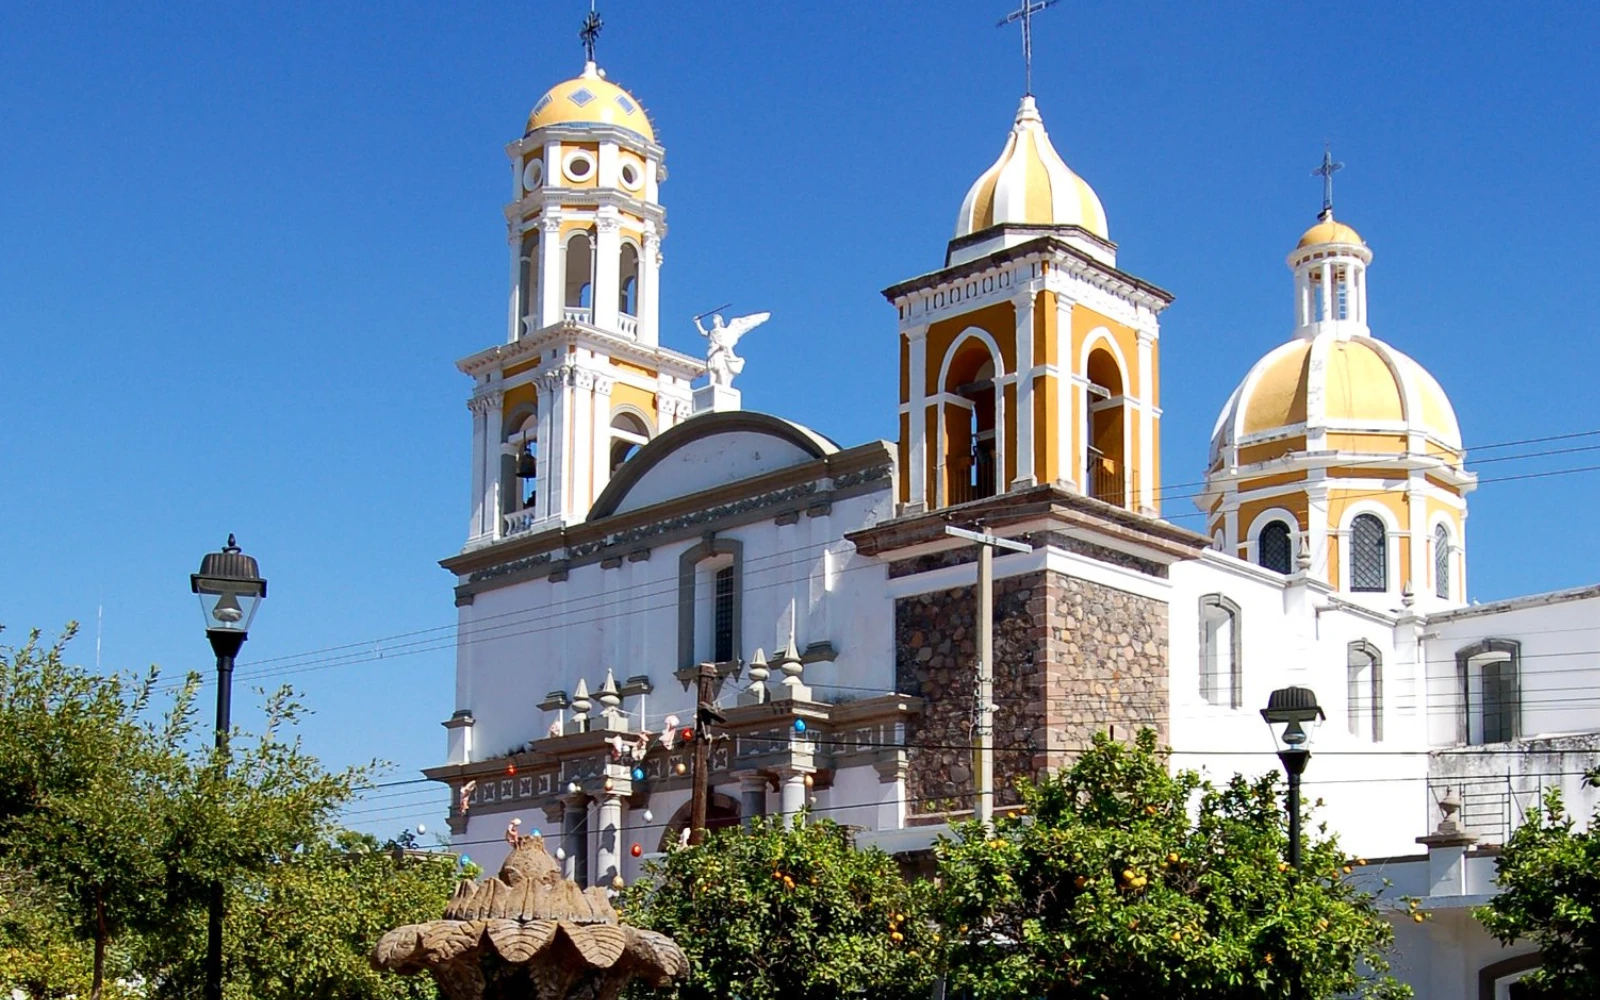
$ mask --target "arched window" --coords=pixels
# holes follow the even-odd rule
[[[1460,695],[1458,714],[1458,736],[1462,742],[1475,745],[1516,740],[1520,735],[1520,644],[1514,640],[1490,638],[1461,649],[1456,655]]]
[[[625,315],[636,316],[638,308],[637,298],[639,271],[639,258],[637,249],[631,243],[624,243],[621,248],[619,267],[619,299],[618,304],[619,312]]]
[[[997,446],[999,436],[995,361],[986,343],[975,337],[970,337],[958,343],[947,360],[947,370],[943,388],[948,398],[942,403],[944,442],[945,504],[956,504],[994,495],[998,492],[999,476]]]
[[[1202,697],[1210,704],[1238,709],[1243,705],[1240,618],[1238,606],[1219,593],[1200,598],[1200,685]]]
[[[1292,550],[1290,529],[1286,523],[1280,520],[1271,520],[1261,530],[1258,537],[1258,562],[1263,567],[1284,574],[1290,573],[1292,568]]]
[[[610,470],[613,473],[643,445],[649,442],[649,429],[637,414],[622,412],[615,415],[611,424]]]
[[[1359,738],[1378,742],[1383,739],[1383,706],[1382,657],[1378,648],[1363,639],[1350,644],[1347,651],[1347,712],[1349,733]]]
[[[1450,582],[1450,538],[1448,528],[1443,524],[1438,524],[1435,529],[1433,538],[1434,550],[1434,571],[1436,596],[1448,600],[1451,595]]]
[[[1088,443],[1085,487],[1090,497],[1119,506],[1126,506],[1128,481],[1126,465],[1124,427],[1125,419],[1124,378],[1115,356],[1103,347],[1097,347],[1089,355],[1086,366]]]
[[[564,306],[569,309],[588,309],[592,307],[593,255],[593,243],[587,231],[580,231],[570,236],[565,245],[565,265]]]
[[[1383,521],[1376,515],[1368,513],[1359,515],[1352,521],[1350,537],[1350,590],[1361,592],[1381,592],[1388,589],[1387,563],[1387,532]]]
[[[526,233],[522,240],[519,255],[517,316],[520,324],[517,331],[518,338],[538,329],[541,324],[539,315],[540,303],[538,283],[539,274],[538,255],[538,230]]]

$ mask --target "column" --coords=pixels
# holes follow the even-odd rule
[[[621,855],[622,801],[618,794],[606,793],[599,801],[598,813],[599,831],[596,849],[597,884],[609,888],[613,879],[620,875]]]
[[[1401,581],[1402,588],[1408,588],[1415,597],[1425,599],[1435,594],[1429,570],[1429,553],[1432,534],[1427,525],[1426,478],[1421,472],[1413,472],[1408,483],[1406,494],[1408,523],[1401,525],[1403,536],[1409,538],[1409,562]]]
[[[486,501],[484,491],[485,479],[484,470],[486,450],[485,439],[487,402],[483,397],[473,396],[467,402],[472,421],[473,435],[471,473],[471,514],[469,522],[469,540],[483,537],[483,513]]]
[[[562,365],[544,373],[541,379],[543,398],[539,409],[538,490],[536,513],[540,519],[558,517],[564,512],[567,483],[566,469],[567,465],[565,441],[570,420],[571,394],[568,381],[572,368]]]
[[[908,343],[908,446],[907,451],[908,503],[914,513],[928,509],[926,381],[926,324],[904,330]]]
[[[598,210],[596,225],[595,266],[592,296],[594,325],[609,332],[617,333],[619,305],[620,221],[617,209],[611,206],[603,206]]]
[[[781,781],[780,790],[780,810],[786,825],[793,827],[806,806],[806,779],[809,772],[796,768],[780,770]]]
[[[564,413],[571,426],[571,449],[563,464],[567,472],[564,481],[561,506],[552,512],[565,524],[570,520],[580,520],[587,511],[592,483],[593,409],[594,373],[581,367],[568,366],[566,379],[568,400]],[[580,348],[577,357],[583,358],[589,353]]]
[[[610,424],[611,394],[614,384],[614,378],[596,374],[593,378],[592,402],[591,407],[592,448],[589,507],[608,484],[610,473]]]
[[[562,316],[564,281],[562,266],[564,252],[560,240],[561,219],[557,213],[547,210],[546,215],[540,220],[541,232],[538,266],[540,270],[539,288],[541,301],[538,305],[538,329],[560,321]]]
[[[1310,574],[1315,578],[1332,585],[1329,573],[1328,547],[1330,542],[1329,505],[1329,492],[1326,484],[1307,489],[1307,526],[1306,535],[1301,544],[1309,547]]]
[[[522,236],[517,225],[511,225],[509,238],[510,264],[508,316],[508,330],[507,343],[513,343],[519,339],[522,329],[518,306],[521,298],[520,277],[521,246]]]
[[[766,776],[755,772],[740,774],[741,821],[746,830],[752,826],[756,818],[765,815],[768,784]]]
[[[1322,301],[1319,313],[1319,320],[1324,322],[1332,320],[1334,313],[1334,302],[1335,298],[1334,277],[1335,271],[1331,262],[1324,262],[1319,269],[1319,278],[1322,288]]]
[[[638,300],[638,326],[637,339],[641,344],[654,345],[659,344],[659,298],[658,279],[661,263],[660,238],[654,222],[645,221],[643,251],[640,262],[640,274]],[[653,170],[647,173],[653,177]]]
[[[563,798],[564,809],[562,819],[562,847],[567,855],[562,865],[564,877],[573,881],[581,887],[588,885],[588,797],[580,793]]]
[[[1156,509],[1155,499],[1157,485],[1155,481],[1156,447],[1154,424],[1157,405],[1154,396],[1154,353],[1155,333],[1141,329],[1137,334],[1137,356],[1140,404],[1138,414],[1138,460],[1135,464],[1139,471],[1138,493],[1135,499],[1136,508],[1142,512],[1153,514]]]
[[[1013,418],[1016,425],[1016,454],[1013,463],[1012,488],[1032,486],[1035,481],[1033,408],[1034,320],[1035,292],[1030,286],[1025,293],[1013,299],[1015,315],[1016,378],[1016,412]],[[997,482],[997,493],[1001,484]]]

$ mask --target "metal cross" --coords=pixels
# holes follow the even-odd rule
[[[587,62],[591,63],[595,62],[595,45],[604,23],[595,9],[595,0],[591,0],[591,8],[583,24],[579,34],[585,48]]]
[[[1032,16],[1060,2],[1060,0],[1022,0],[1022,6],[1017,10],[1012,12],[998,22],[997,27],[1004,28],[1020,20],[1022,27],[1023,50],[1025,66],[1025,94],[1031,97],[1031,57],[1032,53],[1031,34],[1031,22]]]
[[[1323,208],[1323,214],[1331,216],[1333,208],[1333,174],[1344,167],[1343,163],[1332,160],[1330,146],[1325,142],[1325,151],[1321,165],[1312,172],[1312,176],[1322,176],[1324,185]]]

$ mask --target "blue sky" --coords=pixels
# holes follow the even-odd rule
[[[0,457],[0,620],[13,630],[85,622],[75,656],[92,661],[100,607],[104,669],[211,668],[187,574],[233,530],[272,582],[240,670],[298,684],[314,708],[307,742],[333,764],[384,757],[401,779],[442,758],[453,673],[451,579],[434,564],[462,544],[468,514],[468,383],[452,362],[504,336],[506,144],[547,86],[580,70],[579,1],[533,3],[0,5]],[[1169,497],[1191,492],[1217,411],[1251,362],[1288,336],[1292,285],[1283,257],[1320,206],[1314,167],[1326,137],[1347,166],[1338,176],[1339,211],[1374,247],[1370,310],[1375,332],[1428,366],[1453,397],[1469,447],[1600,428],[1595,392],[1596,182],[1596,5],[1067,3],[1036,21],[1035,94],[1057,149],[1101,194],[1122,267],[1177,293],[1163,324],[1164,467]],[[722,301],[775,316],[746,342],[745,404],[804,422],[846,444],[895,433],[895,321],[879,289],[938,266],[965,188],[999,153],[1022,87],[1018,35],[993,28],[1008,4],[974,0],[777,5],[606,0],[600,62],[650,110],[669,158],[662,321],[668,346],[701,350],[687,317]],[[1471,499],[1469,585],[1478,600],[1593,582],[1600,541],[1588,515],[1599,473],[1486,483]],[[351,820],[386,831],[423,821],[441,826],[442,798],[425,790],[373,801]],[[1485,464],[1483,478],[1600,465],[1600,451]],[[1484,452],[1484,457],[1600,444],[1583,439]],[[1170,498],[1166,513],[1197,527],[1189,500]]]

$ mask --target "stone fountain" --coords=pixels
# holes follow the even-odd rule
[[[660,989],[688,976],[688,961],[671,937],[621,924],[603,888],[582,889],[563,876],[538,835],[519,837],[498,875],[459,884],[442,920],[400,927],[385,934],[372,952],[373,966],[403,974],[431,972],[446,1000],[615,1000],[629,982],[637,977]]]

